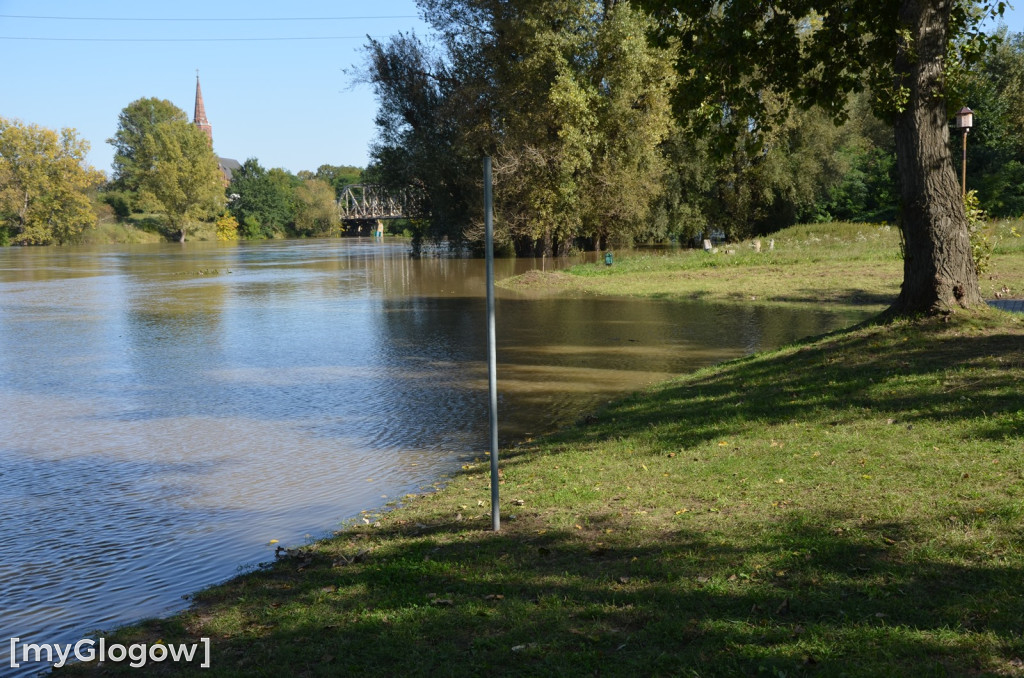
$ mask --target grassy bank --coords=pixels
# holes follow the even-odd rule
[[[887,226],[842,223],[799,225],[761,239],[761,252],[754,252],[753,241],[720,245],[714,254],[688,249],[654,253],[622,252],[610,267],[601,263],[576,266],[564,272],[544,273],[534,272],[504,281],[500,285],[526,293],[587,293],[704,300],[716,303],[745,304],[754,303],[793,306],[848,306],[870,311],[883,311],[898,294],[903,275],[899,229]],[[986,231],[995,248],[987,271],[980,277],[984,297],[995,298],[997,294],[1024,297],[1024,222],[997,221],[991,223]],[[774,240],[774,249],[769,249],[769,240]]]
[[[607,406],[570,429],[502,452],[503,527],[490,532],[488,461],[469,464],[440,491],[410,496],[394,511],[366,514],[332,540],[284,552],[272,566],[201,592],[188,612],[117,631],[107,643],[186,642],[209,636],[214,654],[209,676],[449,675],[454,676],[1024,676],[1024,316],[988,311],[912,323],[858,328],[709,368]],[[713,255],[697,252],[619,256],[614,266],[582,266],[562,274],[532,274],[509,283],[524,290],[701,298],[723,303],[850,306],[881,310],[896,295],[901,274],[895,232],[858,224],[792,228],[776,236],[775,250],[756,253],[744,243]],[[1024,241],[1005,223],[983,284],[987,295],[1018,296],[1024,287]],[[109,665],[66,669],[70,675],[134,674],[137,670]],[[194,673],[195,666],[163,663],[146,673]]]
[[[487,462],[470,464],[441,491],[408,498],[399,510],[366,516],[334,539],[285,553],[273,566],[200,593],[188,613],[119,631],[109,642],[177,642],[210,636],[214,652],[209,676],[574,675],[661,676],[1009,676],[1024,672],[1024,318],[994,311],[937,320],[857,329],[710,368],[608,406],[570,430],[503,452],[503,530],[490,532]],[[109,667],[76,667],[71,674],[116,672]],[[166,663],[146,673],[173,672]]]

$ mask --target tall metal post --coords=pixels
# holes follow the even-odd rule
[[[497,395],[496,358],[496,335],[494,281],[493,222],[493,202],[491,158],[487,156],[483,160],[484,181],[485,250],[486,254],[486,296],[488,331],[488,365],[490,405],[489,410],[490,438],[491,495],[492,527],[494,531],[500,531],[499,485]]]

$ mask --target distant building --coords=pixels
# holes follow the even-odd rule
[[[194,125],[205,133],[209,141],[212,149],[213,144],[212,131],[212,127],[206,115],[200,84],[198,70],[197,77],[194,116]],[[234,172],[240,168],[241,164],[235,159],[217,156],[219,167],[224,177],[225,186],[230,182]]]

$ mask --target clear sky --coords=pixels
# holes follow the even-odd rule
[[[315,169],[322,164],[365,166],[374,132],[375,100],[371,90],[348,73],[361,62],[367,34],[380,38],[412,30],[425,37],[428,33],[413,0],[290,0],[178,0],[174,3],[111,0],[0,0],[0,115],[51,128],[73,127],[91,146],[89,163],[109,173],[113,152],[106,140],[115,134],[119,112],[136,98],[153,97],[170,100],[193,117],[196,72],[199,68],[206,111],[212,126],[216,153],[242,161],[255,156],[264,167],[282,167],[293,172]],[[1024,31],[1024,10],[1007,9],[1005,22],[1012,32]]]
[[[369,86],[357,83],[345,72],[362,62],[367,33],[377,38],[414,30],[421,36],[428,34],[413,0],[293,0],[286,2],[263,0],[178,0],[174,3],[111,0],[0,0],[0,115],[51,128],[73,127],[90,144],[89,163],[109,173],[114,149],[105,141],[116,133],[119,112],[136,98],[153,97],[169,100],[193,117],[197,68],[217,154],[240,160],[255,156],[264,167],[282,167],[294,172],[327,164],[364,166],[374,130],[375,100]],[[24,17],[76,17],[80,20]]]

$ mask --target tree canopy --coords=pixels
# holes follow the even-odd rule
[[[901,197],[900,220],[905,247],[903,287],[890,312],[897,315],[941,311],[983,303],[970,248],[966,216],[949,156],[947,79],[982,54],[988,38],[979,29],[983,17],[1001,13],[1005,3],[950,0],[793,0],[785,3],[754,0],[649,0],[645,5],[662,16],[662,31],[682,41],[680,100],[682,107],[711,122],[727,116],[736,128],[770,124],[763,92],[768,91],[791,95],[798,104],[820,106],[840,120],[846,116],[846,94],[869,89],[875,96],[875,111],[893,124]]]
[[[74,129],[66,128],[59,132],[38,126],[0,117],[0,241],[22,244],[60,244],[68,242],[85,228],[95,224],[96,219],[86,192],[102,183],[104,175],[86,163],[89,143],[78,138]]]
[[[152,158],[146,156],[143,151],[146,137],[152,134],[157,124],[173,121],[188,122],[187,113],[169,101],[156,98],[141,98],[132,102],[121,111],[118,118],[118,126],[114,136],[106,141],[114,147],[113,171],[112,184],[117,190],[138,191],[141,187],[144,176],[152,168]]]
[[[214,218],[225,204],[223,177],[206,135],[192,124],[178,120],[169,120],[157,124],[144,136],[140,148],[153,163],[141,174],[141,189],[154,197],[161,207],[171,232],[177,234],[180,242],[184,242],[195,220]]]
[[[327,182],[320,179],[313,178],[304,180],[295,190],[294,195],[295,212],[294,219],[294,229],[297,234],[312,236],[327,236],[336,235],[340,227],[340,220],[334,188]]]
[[[520,253],[552,254],[568,252],[579,239],[595,242],[641,229],[661,188],[665,164],[658,147],[671,129],[669,95],[674,78],[672,46],[653,46],[646,38],[654,24],[626,2],[569,1],[508,3],[497,0],[424,0],[419,4],[440,38],[441,54],[435,54],[414,36],[397,36],[385,43],[374,41],[369,46],[368,77],[379,95],[379,138],[372,150],[374,175],[387,184],[422,188],[431,217],[417,236],[478,243],[482,234],[478,207],[480,159],[485,153],[494,156],[497,236]]]
[[[286,227],[292,224],[294,217],[294,187],[301,181],[279,169],[268,170],[260,165],[256,158],[248,158],[234,174],[227,190],[231,198],[229,205],[230,212],[238,220],[242,234],[248,238],[271,238],[283,234]]]

